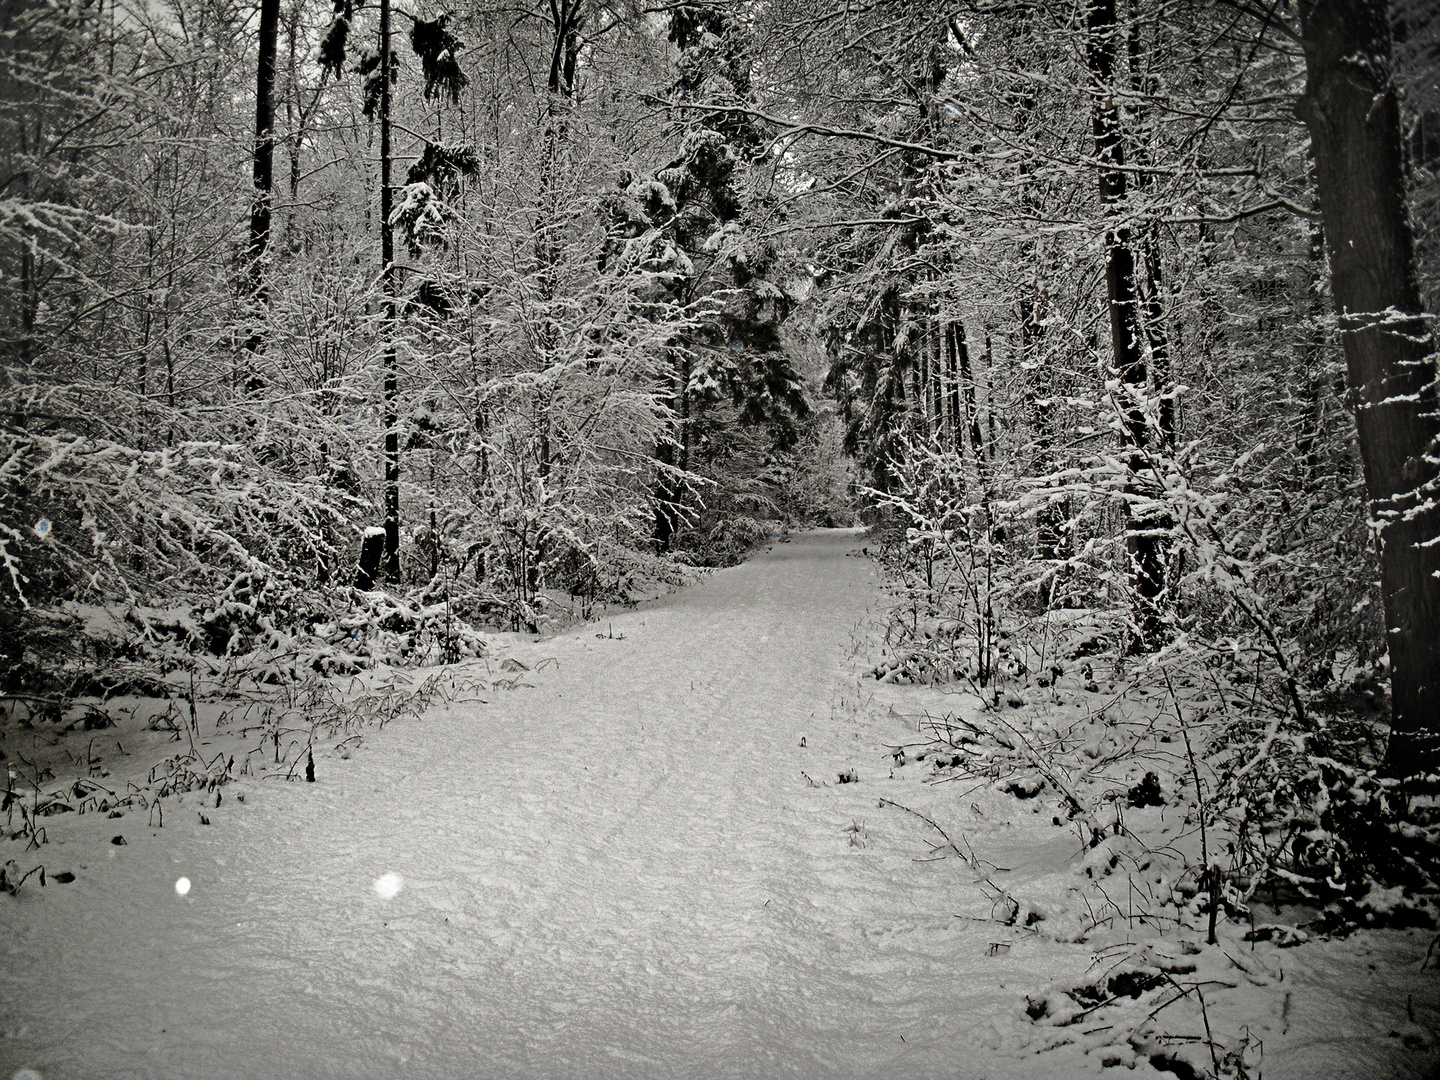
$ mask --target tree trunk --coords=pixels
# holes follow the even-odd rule
[[[558,290],[556,269],[560,261],[561,212],[557,202],[557,181],[565,167],[564,156],[568,153],[570,112],[573,107],[575,69],[582,4],[579,0],[562,0],[551,5],[553,36],[543,137],[544,150],[539,179],[538,209],[535,227],[535,248],[543,297],[547,301],[555,300]],[[548,480],[554,463],[551,435],[552,424],[550,392],[541,387],[536,396],[536,451],[538,476]],[[546,325],[539,332],[540,351],[547,359],[553,357],[559,343],[553,325]]]
[[[17,354],[22,367],[32,363],[36,354],[36,320],[39,309],[39,291],[36,246],[25,242],[21,255],[20,280],[20,311],[21,333]],[[27,168],[18,178],[23,198],[31,198],[31,173]],[[19,126],[21,141],[21,154],[28,154],[29,148],[25,145],[28,132],[22,122]],[[37,121],[35,142],[37,149],[42,145],[41,121]]]
[[[257,65],[255,137],[253,159],[253,197],[250,225],[248,254],[249,286],[255,317],[259,317],[268,302],[264,263],[270,240],[273,194],[274,119],[274,97],[280,0],[261,0]],[[263,350],[263,336],[257,326],[251,332],[245,345],[249,351],[257,354]]]
[[[951,447],[957,455],[963,455],[965,436],[965,414],[962,404],[962,388],[958,362],[959,343],[963,338],[963,325],[957,322],[948,322],[945,328],[945,341],[946,363],[949,381],[949,410],[952,418],[951,439]]]
[[[1053,394],[1054,371],[1044,362],[1043,347],[1044,326],[1040,320],[1040,291],[1037,279],[1033,297],[1022,297],[1018,304],[1019,322],[1020,358],[1034,368],[1025,378],[1025,401],[1033,439],[1031,469],[1033,477],[1047,476],[1056,469],[1054,407],[1052,403],[1041,404]],[[1070,517],[1070,499],[1066,496],[1047,502],[1036,514],[1036,556],[1041,561],[1059,564],[1069,556],[1066,525]],[[1057,565],[1055,574],[1061,574],[1064,568]]]
[[[936,442],[937,447],[943,450],[952,444],[953,418],[949,413],[949,404],[947,374],[944,343],[945,325],[937,311],[931,321],[927,347],[929,351],[933,382],[932,394],[934,403]]]
[[[1388,769],[1403,776],[1435,769],[1440,763],[1436,726],[1440,716],[1440,543],[1440,507],[1437,502],[1440,450],[1432,334],[1422,318],[1412,236],[1404,198],[1405,171],[1397,95],[1390,78],[1391,32],[1384,0],[1306,0],[1299,5],[1308,82],[1297,111],[1311,133],[1326,242],[1371,517],[1380,527],[1381,582],[1391,679],[1392,733],[1386,757]]]
[[[380,95],[381,179],[380,204],[383,275],[387,337],[384,358],[384,495],[385,577],[392,584],[399,582],[401,575],[399,553],[400,500],[399,495],[400,457],[399,453],[397,359],[395,340],[399,318],[393,236],[390,221],[392,211],[391,158],[391,13],[389,0],[380,0]]]
[[[689,471],[691,461],[690,402],[688,388],[691,372],[688,352],[680,348],[673,359],[673,392],[670,405],[675,418],[671,435],[662,439],[656,447],[655,458],[661,468],[656,477],[654,496],[656,506],[653,537],[656,549],[662,553],[671,550],[674,536],[680,525],[685,492],[684,485],[670,470]]]
[[[354,582],[354,587],[363,591],[368,591],[374,589],[379,578],[384,553],[385,541],[384,531],[371,528],[365,529]]]
[[[1141,495],[1143,486],[1138,480],[1148,469],[1146,450],[1149,432],[1141,401],[1145,396],[1148,382],[1137,291],[1135,250],[1129,230],[1123,226],[1106,232],[1106,282],[1114,369],[1126,392],[1119,403],[1122,425],[1122,441],[1132,448],[1126,494]],[[1119,116],[1113,93],[1118,28],[1115,0],[1091,0],[1087,13],[1087,63],[1094,82],[1092,124],[1098,162],[1101,205],[1109,211],[1126,198],[1127,186]],[[1158,648],[1162,630],[1160,617],[1165,581],[1164,530],[1152,522],[1131,519],[1127,510],[1126,544],[1130,564],[1138,650]]]
[[[979,414],[977,386],[972,368],[965,327],[963,323],[956,321],[953,325],[956,354],[958,358],[958,373],[964,397],[964,424],[968,432],[978,479],[983,489],[988,484],[985,440]]]

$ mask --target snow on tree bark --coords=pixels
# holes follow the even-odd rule
[[[1151,441],[1144,405],[1148,380],[1141,322],[1134,239],[1128,226],[1118,224],[1107,230],[1105,274],[1114,373],[1119,379],[1117,403],[1120,414],[1122,441],[1131,448],[1126,494],[1144,501],[1156,479],[1145,452]],[[1127,179],[1114,80],[1117,44],[1121,29],[1117,21],[1115,0],[1091,0],[1087,12],[1086,59],[1094,82],[1092,112],[1101,202],[1108,214],[1118,214],[1127,196]],[[1153,509],[1137,511],[1130,506],[1126,541],[1131,567],[1138,649],[1153,650],[1161,644],[1165,578],[1165,526]]]
[[[1434,768],[1440,760],[1435,726],[1440,714],[1440,487],[1440,441],[1433,334],[1423,318],[1404,192],[1405,169],[1397,95],[1391,76],[1391,33],[1387,6],[1380,0],[1309,0],[1299,6],[1308,83],[1297,110],[1310,131],[1331,274],[1372,519],[1379,532],[1381,580],[1391,682],[1392,732],[1386,758],[1389,768],[1404,775]]]

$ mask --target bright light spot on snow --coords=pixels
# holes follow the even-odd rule
[[[183,876],[176,881],[175,888],[176,893],[182,897],[187,895],[191,888],[191,880]]]
[[[33,530],[39,538],[44,539],[48,536],[51,531],[52,526],[50,521],[46,518],[42,517],[36,523]]]
[[[33,1070],[26,1068],[22,1068],[14,1073],[11,1080],[42,1080],[41,1074]]]
[[[375,881],[374,888],[377,894],[383,899],[387,900],[391,899],[400,892],[403,886],[403,880],[400,874],[394,873],[387,873]]]

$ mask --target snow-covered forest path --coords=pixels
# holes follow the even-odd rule
[[[958,859],[921,863],[923,823],[876,805],[877,744],[853,715],[855,648],[880,600],[876,572],[852,532],[810,532],[649,607],[522,647],[525,685],[388,725],[351,760],[320,756],[317,784],[249,783],[244,806],[228,798],[203,828],[192,805],[168,810],[164,830],[115,821],[129,840],[83,868],[76,883],[23,894],[7,908],[0,981],[5,1077],[21,1066],[61,1078],[334,1077],[926,1077],[1037,1073],[999,1050],[1027,984],[1062,974],[985,956],[986,925],[955,918],[986,903]],[[387,900],[373,886],[383,874],[401,874],[404,889]],[[838,785],[836,773],[854,765],[862,782]],[[181,874],[194,884],[183,899],[173,887]],[[872,836],[878,816],[890,834],[883,844]]]

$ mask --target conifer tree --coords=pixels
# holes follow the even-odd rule
[[[667,37],[678,48],[678,74],[668,97],[680,143],[678,155],[648,178],[626,178],[618,198],[611,199],[612,239],[606,262],[638,242],[646,248],[645,264],[666,274],[670,304],[697,317],[699,326],[676,339],[671,349],[670,430],[656,447],[654,542],[657,550],[668,551],[687,516],[687,476],[705,453],[707,414],[724,401],[734,406],[741,423],[767,429],[773,445],[786,446],[796,438],[795,421],[809,413],[802,380],[781,342],[780,329],[794,301],[779,281],[780,251],[757,232],[759,207],[750,186],[752,174],[766,163],[766,140],[757,123],[734,109],[753,100],[748,34],[742,21],[727,8],[683,4],[671,12]]]

